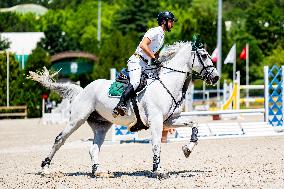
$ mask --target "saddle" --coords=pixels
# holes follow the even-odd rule
[[[132,97],[130,99],[132,103],[134,111],[137,121],[135,125],[129,127],[128,130],[132,131],[130,132],[135,132],[139,131],[143,129],[147,130],[150,127],[145,126],[141,120],[138,108],[136,99],[137,95],[137,93],[143,90],[147,84],[148,75],[144,72],[142,72],[141,75],[141,77],[139,85],[135,91],[135,95]],[[121,96],[127,86],[130,82],[130,78],[128,73],[124,67],[118,75],[114,83],[113,82],[109,90],[109,96],[113,97],[117,97]]]

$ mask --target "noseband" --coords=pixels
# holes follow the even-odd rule
[[[201,74],[201,79],[204,80],[209,76],[207,75],[211,75],[213,71],[213,68],[212,70],[208,69],[215,66],[211,65],[205,66],[204,61],[203,61],[199,52],[200,50],[204,50],[202,49],[197,49],[197,48],[191,52],[195,53],[194,54],[193,63],[194,64],[196,56],[203,67],[199,73],[200,76]],[[206,54],[209,59],[210,57],[211,62],[212,60],[208,53]],[[203,75],[202,73],[205,71],[205,72]]]

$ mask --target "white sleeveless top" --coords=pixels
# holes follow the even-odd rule
[[[136,50],[135,53],[140,55],[142,56],[150,62],[151,58],[147,55],[146,54],[140,47],[140,45],[144,38],[146,37],[152,42],[149,45],[150,50],[155,54],[163,45],[164,43],[164,32],[161,26],[160,26],[149,29],[147,32],[146,32],[142,40]]]

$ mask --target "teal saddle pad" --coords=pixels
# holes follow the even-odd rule
[[[113,97],[117,97],[121,96],[125,89],[125,84],[120,82],[114,81],[111,85],[108,92],[109,96]]]

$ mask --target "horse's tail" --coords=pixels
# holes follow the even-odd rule
[[[30,74],[27,78],[31,79],[38,82],[44,86],[45,87],[58,93],[61,97],[66,98],[72,101],[76,95],[77,96],[82,90],[83,92],[83,88],[77,85],[68,83],[57,83],[53,78],[54,76],[58,74],[58,72],[56,72],[50,75],[50,74],[46,67],[44,67],[42,71],[35,72],[29,71],[29,75]]]

